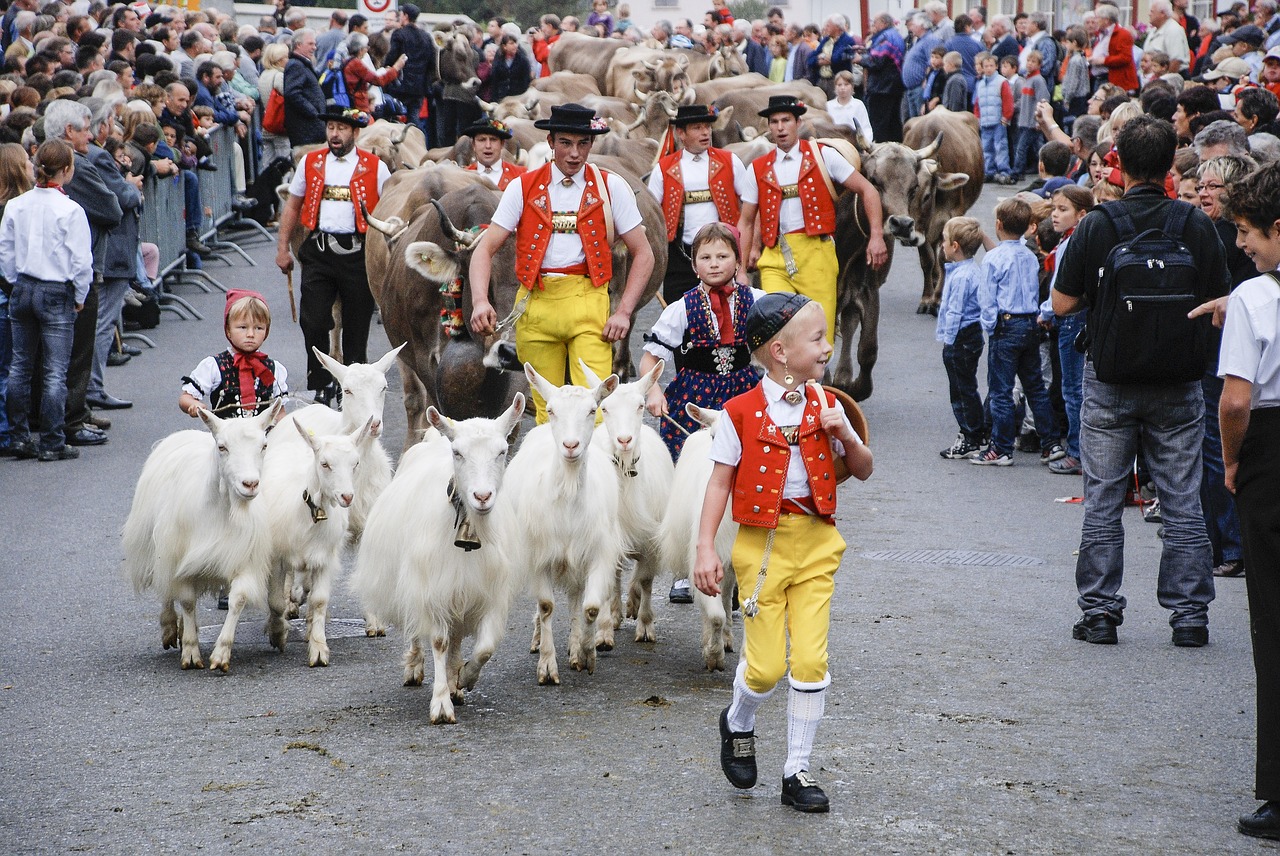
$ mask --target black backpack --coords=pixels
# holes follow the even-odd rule
[[[1112,384],[1177,384],[1201,379],[1207,364],[1209,336],[1208,318],[1190,319],[1186,315],[1207,298],[1206,282],[1182,236],[1193,206],[1181,201],[1170,202],[1162,229],[1149,229],[1139,234],[1126,205],[1118,200],[1097,207],[1112,221],[1120,239],[1098,272],[1098,287],[1088,319],[1089,353],[1098,380]]]

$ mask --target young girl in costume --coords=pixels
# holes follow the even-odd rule
[[[645,374],[661,359],[674,362],[677,374],[664,393],[656,384],[650,388],[646,409],[661,421],[660,432],[674,459],[678,456],[687,434],[662,416],[667,416],[691,433],[701,426],[684,412],[688,401],[703,407],[718,409],[731,398],[754,387],[760,375],[750,362],[750,354],[745,343],[745,320],[753,302],[765,293],[733,281],[739,262],[737,236],[732,228],[722,223],[711,223],[699,230],[691,247],[694,269],[700,280],[698,287],[689,290],[681,300],[669,304],[645,338],[640,373]]]
[[[809,771],[812,747],[825,703],[830,602],[845,543],[832,521],[836,508],[837,460],[860,481],[869,478],[874,460],[843,412],[819,383],[831,354],[822,307],[800,294],[771,293],[757,299],[745,322],[746,343],[767,374],[754,389],[727,401],[709,454],[715,464],[702,507],[693,582],[708,596],[718,596],[724,572],[714,546],[715,533],[731,499],[733,519],[741,525],[731,556],[743,592],[755,587],[743,604],[745,643],[733,687],[733,701],[720,715],[721,767],[736,788],[748,789],[757,782],[754,736],[756,712],[789,669],[788,748],[780,801],[802,812],[828,812],[829,800]]]
[[[224,332],[232,347],[216,355],[205,358],[188,376],[183,377],[183,390],[179,400],[180,409],[196,418],[203,406],[222,418],[257,415],[265,410],[273,399],[288,393],[286,368],[258,350],[269,333],[271,318],[265,299],[256,292],[232,288],[228,293],[224,317]]]

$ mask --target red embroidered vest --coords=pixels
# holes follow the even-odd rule
[[[509,163],[505,161],[500,161],[502,172],[497,185],[498,190],[505,190],[508,184],[517,177],[526,173],[525,167]],[[479,163],[474,161],[464,169],[478,172]]]
[[[710,192],[720,221],[736,226],[739,216],[740,204],[735,190],[732,154],[725,150],[710,148],[706,152],[708,159],[708,175]],[[663,191],[662,208],[666,225],[668,243],[675,240],[680,224],[683,205],[684,185],[680,166],[682,153],[678,151],[660,159],[659,166],[663,174]]]
[[[534,172],[527,172],[519,177],[522,185],[523,210],[516,229],[516,274],[518,282],[530,290],[539,286],[542,263],[552,236],[552,212],[548,193],[552,164],[548,163]],[[607,222],[604,207],[608,172],[588,163],[583,167],[586,184],[577,213],[577,231],[583,246],[588,276],[596,287],[605,286],[612,278],[612,248],[609,240],[610,226]]]
[[[810,236],[834,234],[836,223],[835,202],[815,161],[820,155],[814,145],[806,140],[799,140],[797,150],[802,158],[797,185],[803,212],[805,233]],[[761,233],[764,246],[775,247],[778,241],[780,209],[783,199],[783,191],[775,176],[773,166],[779,150],[775,147],[769,155],[752,162],[759,194],[758,199]]]
[[[364,235],[368,226],[361,209],[361,201],[367,211],[371,212],[375,209],[379,199],[378,184],[379,159],[375,154],[358,148],[353,150],[357,157],[357,163],[349,186],[357,232]],[[314,230],[318,227],[320,207],[324,190],[324,160],[329,151],[326,147],[307,154],[304,159],[305,192],[300,222],[308,229]]]
[[[768,528],[777,528],[790,453],[788,442],[767,414],[767,401],[761,383],[755,388],[730,400],[725,406],[726,415],[731,419],[742,446],[742,455],[734,477],[732,497],[732,518],[740,524]],[[804,413],[798,432],[798,444],[808,476],[812,502],[819,516],[829,519],[836,511],[836,478],[833,447],[819,420],[821,404],[812,387],[806,386]]]

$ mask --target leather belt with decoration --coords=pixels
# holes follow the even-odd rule
[[[688,369],[709,374],[725,376],[750,366],[751,353],[745,344],[721,345],[710,347],[698,347],[690,345],[672,349],[677,370]]]
[[[349,186],[333,185],[325,185],[321,200],[330,201],[350,202],[352,198]]]
[[[799,198],[798,184],[781,185],[782,199],[794,199]]]
[[[552,221],[552,232],[560,234],[576,234],[578,230],[577,227],[577,216],[576,212],[553,212]]]
[[[350,255],[364,251],[364,236],[358,233],[337,233],[318,231],[313,231],[310,236],[319,250],[337,255]]]
[[[708,203],[713,201],[710,189],[701,190],[685,191],[683,197],[683,203],[687,205],[692,204]]]

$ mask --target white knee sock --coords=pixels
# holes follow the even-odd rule
[[[735,675],[733,700],[727,718],[728,727],[734,732],[746,732],[754,730],[756,713],[761,704],[772,694],[773,690],[762,693],[755,692],[746,685],[745,677],[746,667],[745,661],[741,661]]]
[[[809,770],[810,758],[818,726],[824,713],[826,688],[808,691],[799,690],[792,686],[789,691],[788,718],[788,754],[784,769],[784,777],[792,776],[802,770]]]

